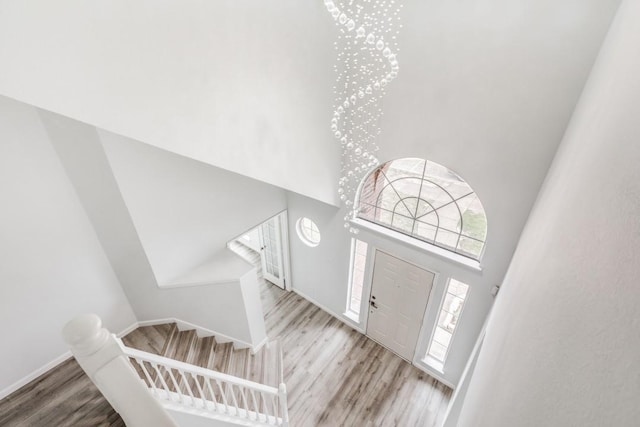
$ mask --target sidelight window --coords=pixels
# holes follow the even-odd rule
[[[437,323],[427,352],[427,356],[434,359],[441,364],[445,362],[460,316],[462,312],[469,288],[467,284],[458,281],[450,278],[442,304]]]
[[[368,245],[366,242],[356,239],[352,239],[351,270],[349,278],[350,282],[348,299],[347,304],[347,315],[357,321],[360,319],[360,312],[363,290],[365,271],[367,256]]]

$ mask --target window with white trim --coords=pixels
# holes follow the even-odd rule
[[[437,163],[416,158],[406,158],[388,162],[371,172],[364,180],[359,195],[357,206],[357,217],[475,260],[481,260],[487,233],[487,221],[484,209],[476,194],[466,182],[456,173]]]
[[[468,285],[454,279],[450,279],[446,291],[439,314],[438,320],[431,339],[427,352],[427,356],[444,365],[448,352],[451,343],[468,293],[469,287]]]
[[[367,257],[368,244],[366,242],[353,238],[352,243],[351,265],[350,280],[346,314],[358,321],[360,320],[360,312],[363,290],[365,272]]]

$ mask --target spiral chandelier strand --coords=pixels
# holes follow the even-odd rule
[[[396,55],[398,51],[397,37],[402,26],[400,22],[400,11],[402,7],[397,0],[324,0],[324,4],[339,28],[339,35],[335,45],[337,51],[335,97],[333,116],[331,120],[331,129],[335,137],[342,144],[342,172],[338,184],[339,197],[348,210],[345,220],[345,227],[355,234],[359,231],[350,225],[349,220],[357,216],[357,209],[354,204],[358,186],[368,172],[380,163],[376,155],[378,148],[376,141],[381,132],[380,119],[383,113],[381,104],[388,84],[398,77],[399,67]]]

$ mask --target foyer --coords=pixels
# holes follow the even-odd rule
[[[640,0],[482,0],[458,3],[446,0],[198,1],[113,0],[108,2],[0,0],[0,322],[4,330],[0,356],[0,426],[122,426],[113,406],[129,426],[173,427],[172,422],[131,422],[127,411],[167,419],[165,412],[147,409],[176,404],[281,427],[308,426],[566,427],[636,427],[640,418],[639,350],[640,156]],[[265,260],[265,277],[276,271],[286,292],[259,286],[255,268],[229,251],[229,241],[284,212],[280,235],[289,244],[279,263]],[[183,394],[175,384],[154,389],[168,369],[180,369],[209,385],[226,384],[220,395],[257,391],[260,399],[228,404]],[[271,339],[284,348],[283,379],[278,388],[264,384],[266,376],[251,364],[250,347],[259,359]],[[253,382],[125,346],[106,331],[155,353],[198,359],[194,347],[215,349],[214,363]],[[409,265],[432,274],[428,299],[395,297],[409,295],[411,281],[391,282],[393,267],[409,276]],[[390,326],[376,336],[402,342],[413,368],[364,336],[374,325]],[[166,369],[148,381],[157,399],[153,401],[126,362],[138,358]],[[416,303],[407,323],[400,314],[377,321],[400,301]],[[93,372],[85,359],[104,357],[103,348],[118,356]],[[93,386],[97,373],[112,386],[105,401]],[[404,263],[385,258],[390,274],[376,275],[384,253]],[[93,384],[69,357],[71,348]],[[59,333],[70,320],[81,320],[66,334]],[[169,346],[178,335],[187,346]],[[275,409],[265,413],[265,396]]]
[[[284,377],[290,395],[289,412],[291,425],[300,427],[331,426],[441,426],[452,392],[449,388],[435,380],[376,343],[315,306],[294,292],[286,292],[262,280],[261,296],[265,313],[268,337],[279,340],[284,350]],[[74,360],[70,359],[7,397],[0,402],[0,425],[4,427],[72,427],[111,427],[124,426],[122,420],[91,382]],[[174,329],[170,324],[138,328],[122,339],[127,346],[157,354],[166,351],[166,344]],[[188,352],[198,338],[191,334],[192,339],[178,342],[179,347],[172,349],[172,354],[178,358],[188,359]],[[248,350],[234,350],[227,344],[229,358],[224,365],[219,365],[222,372],[237,364],[236,359],[247,354]]]

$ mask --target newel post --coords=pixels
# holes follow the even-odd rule
[[[75,318],[65,325],[62,332],[64,338],[78,363],[112,406],[120,415],[128,427],[178,427],[159,402],[154,398],[148,388],[142,381],[127,359],[123,346],[117,338],[106,329],[102,327],[102,320],[96,314],[85,314]]]

